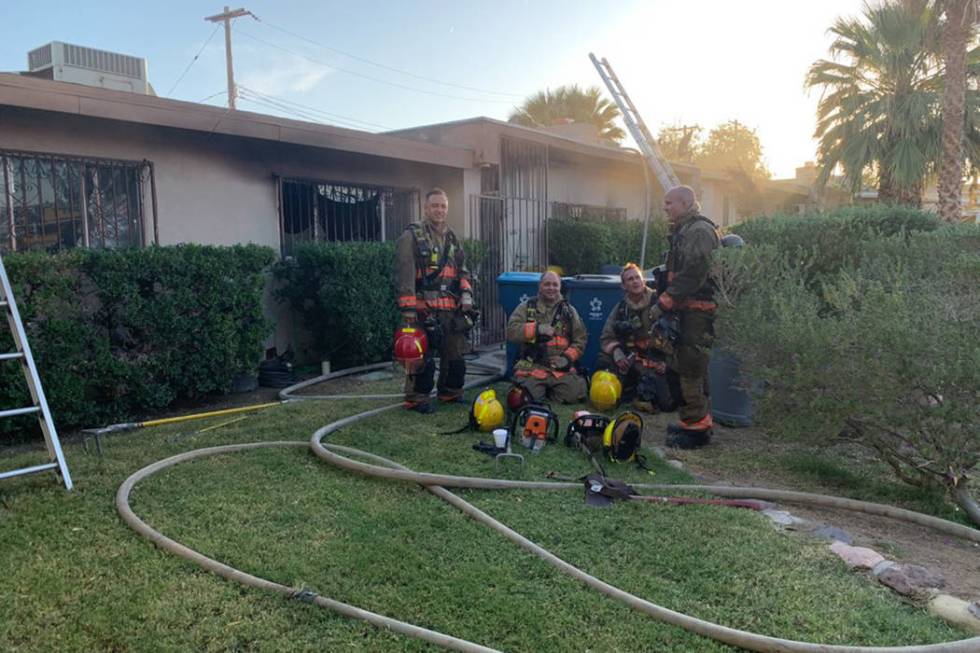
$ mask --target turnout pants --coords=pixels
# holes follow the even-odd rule
[[[675,375],[680,396],[678,412],[682,422],[691,423],[697,422],[706,416],[710,410],[708,394],[708,366],[710,353],[714,338],[714,314],[696,311],[685,311],[681,314],[680,335],[673,351],[668,357],[669,372]]]
[[[562,377],[557,378],[549,372],[545,378],[540,379],[529,375],[525,376],[515,376],[514,381],[524,385],[535,401],[545,401],[549,396],[554,400],[564,404],[578,403],[585,400],[587,387],[585,379],[576,372],[566,372]]]

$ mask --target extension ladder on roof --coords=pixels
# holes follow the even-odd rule
[[[662,155],[654,139],[620,81],[613,71],[611,66],[605,58],[600,60],[590,52],[589,57],[609,90],[620,110],[624,121],[639,149],[665,192],[681,184],[671,165]]]
[[[36,414],[44,437],[49,457],[49,463],[8,471],[0,472],[0,479],[51,470],[59,474],[67,489],[71,490],[73,486],[57,433],[50,412],[16,304],[9,279],[0,255],[0,309],[6,313],[7,320],[14,342],[15,350],[11,352],[0,352],[0,364],[6,364],[12,361],[20,361],[33,402],[31,406],[9,409],[0,409],[0,418],[4,418],[30,414]]]

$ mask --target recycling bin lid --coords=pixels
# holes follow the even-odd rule
[[[528,283],[538,283],[541,277],[542,273],[538,272],[508,271],[500,274],[497,278],[497,282]]]
[[[581,288],[607,288],[611,285],[619,286],[621,282],[619,275],[587,274],[580,274],[570,278],[566,278],[566,282],[570,287]]]

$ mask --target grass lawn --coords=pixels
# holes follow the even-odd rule
[[[499,649],[515,651],[721,651],[732,649],[655,621],[587,589],[416,486],[376,481],[336,470],[301,448],[255,450],[197,460],[170,469],[137,486],[130,500],[136,513],[161,532],[207,555],[254,574]],[[320,609],[225,581],[154,547],[123,524],[114,508],[114,492],[129,474],[150,462],[197,447],[263,440],[307,440],[315,427],[379,403],[355,402],[309,402],[273,408],[213,431],[196,434],[222,417],[107,437],[103,460],[71,443],[65,447],[77,489],[67,494],[50,474],[4,481],[0,487],[0,650],[405,651],[432,647]],[[480,491],[459,491],[465,499],[572,563],[615,585],[669,608],[739,628],[792,639],[880,646],[935,642],[967,636],[846,569],[823,545],[778,532],[758,513],[727,508],[619,503],[605,510],[585,506],[580,492]],[[417,470],[491,476],[492,459],[471,450],[478,434],[436,435],[466,422],[466,407],[458,406],[429,417],[393,411],[347,428],[329,439],[389,457]],[[499,475],[539,481],[547,470],[577,476],[590,469],[583,456],[558,445]],[[654,476],[630,467],[615,467],[615,475],[636,482],[689,482],[689,477],[652,459]],[[3,469],[34,463],[40,456],[21,454],[5,459]]]

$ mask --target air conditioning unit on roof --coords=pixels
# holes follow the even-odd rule
[[[149,95],[152,91],[147,78],[147,65],[145,59],[117,53],[74,45],[55,41],[28,52],[28,70],[27,75],[36,77]]]

